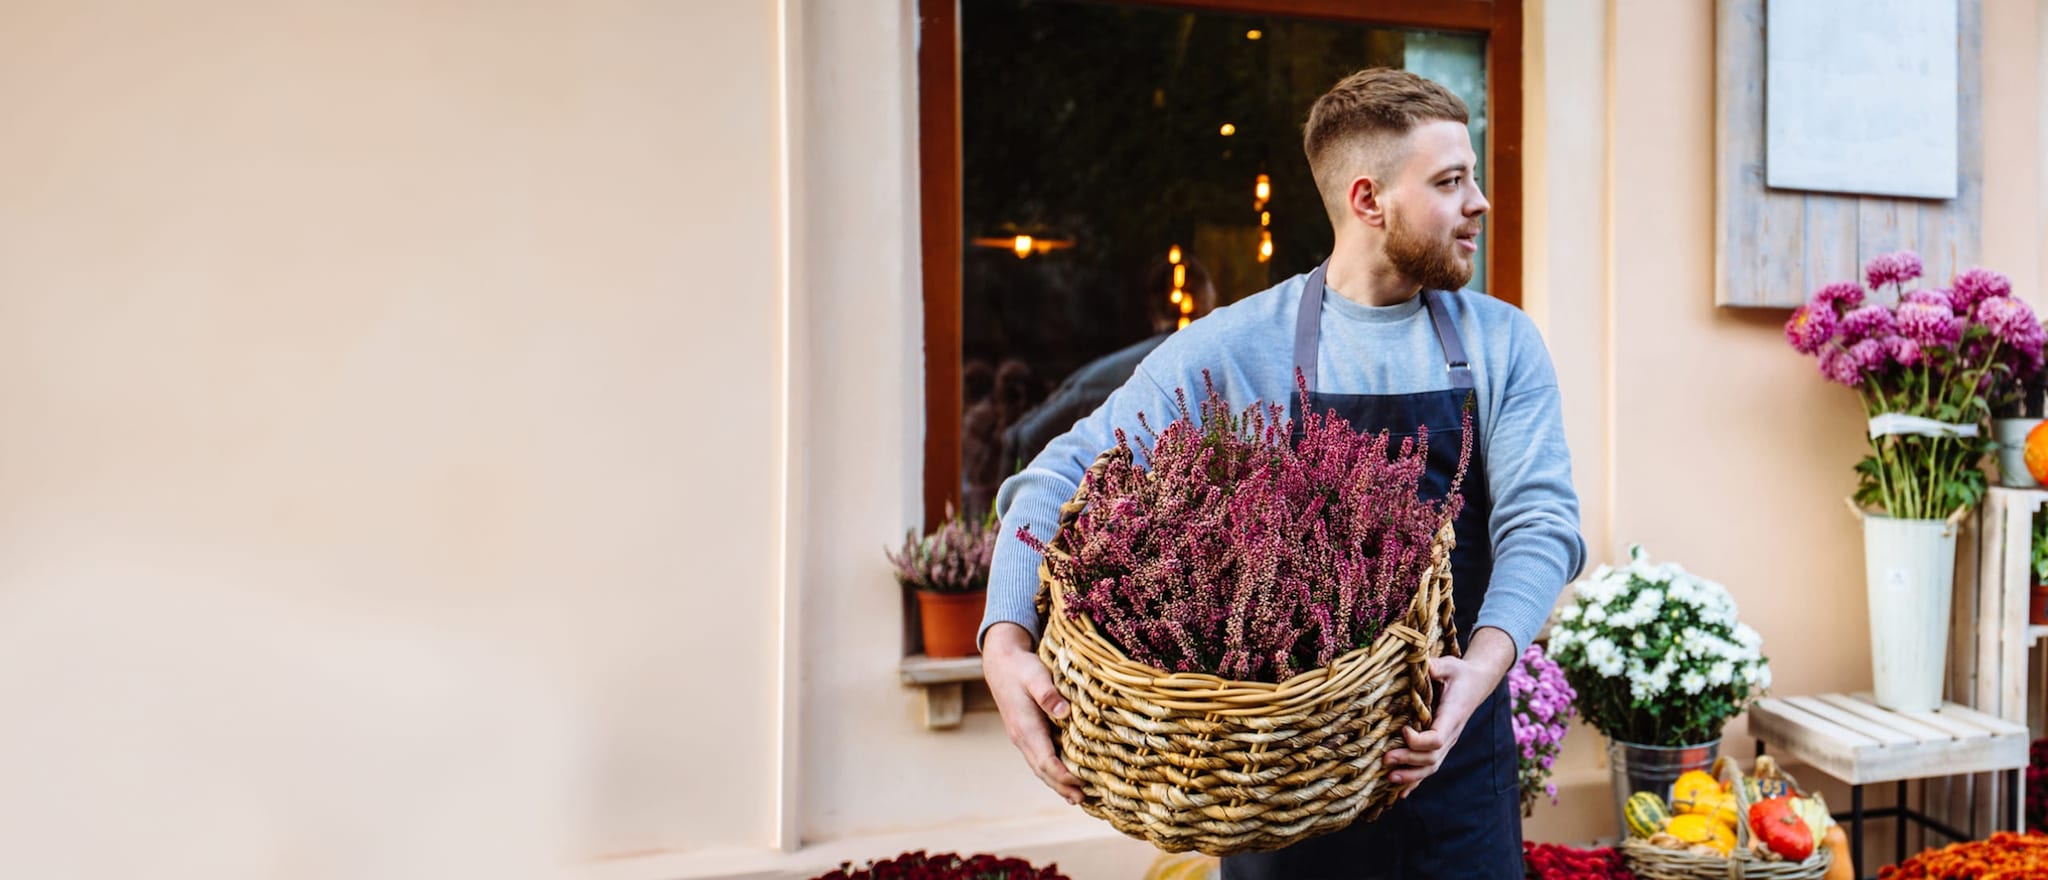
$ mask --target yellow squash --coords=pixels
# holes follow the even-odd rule
[[[1712,848],[1725,857],[1732,852],[1737,839],[1732,828],[1705,815],[1694,814],[1674,816],[1666,828],[1666,832],[1689,844],[1704,844]]]
[[[1684,772],[1674,783],[1669,801],[1674,805],[1691,801],[1704,794],[1721,794],[1722,790],[1718,781],[1706,772],[1698,770]]]

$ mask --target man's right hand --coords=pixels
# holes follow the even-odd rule
[[[1064,718],[1070,707],[1057,691],[1047,669],[1032,648],[1032,635],[1018,624],[1005,622],[993,625],[984,636],[982,655],[985,680],[998,707],[1011,743],[1021,752],[1035,775],[1070,803],[1079,804],[1082,798],[1082,784],[1058,757],[1053,745],[1048,717]]]

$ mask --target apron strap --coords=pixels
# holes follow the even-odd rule
[[[1327,260],[1311,271],[1303,287],[1299,306],[1294,348],[1294,363],[1304,380],[1309,391],[1313,392],[1317,386],[1319,327],[1327,265]],[[1296,392],[1289,391],[1289,398]]]
[[[1318,349],[1321,310],[1326,283],[1327,260],[1309,273],[1302,289],[1294,341],[1294,364],[1312,393],[1317,387]],[[1422,296],[1429,312],[1432,324],[1444,352],[1453,388],[1462,391],[1475,389],[1475,378],[1461,338],[1440,297],[1434,291],[1422,291]]]
[[[1454,389],[1463,391],[1475,389],[1474,375],[1460,337],[1454,324],[1449,318],[1441,297],[1432,291],[1424,291],[1422,295],[1430,312],[1431,320],[1446,356],[1446,361]]]

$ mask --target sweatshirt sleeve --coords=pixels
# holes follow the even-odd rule
[[[1512,637],[1519,654],[1536,637],[1565,585],[1581,571],[1587,553],[1580,531],[1578,498],[1572,482],[1570,454],[1565,440],[1560,397],[1553,366],[1540,335],[1525,315],[1513,309],[1510,319],[1509,368],[1499,387],[1493,420],[1480,426],[1493,507],[1489,527],[1493,553],[1493,573],[1476,625],[1497,627]]]

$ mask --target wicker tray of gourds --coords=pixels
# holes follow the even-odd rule
[[[1845,841],[1818,792],[1809,796],[1772,758],[1760,755],[1751,774],[1745,776],[1735,761],[1725,756],[1717,759],[1711,773],[1694,770],[1682,775],[1666,795],[1638,791],[1625,805],[1629,836],[1620,847],[1629,869],[1643,880],[1836,880],[1854,877]]]

